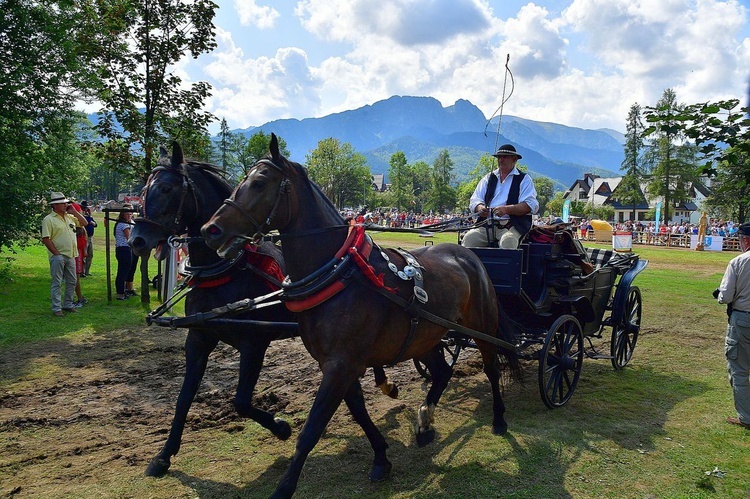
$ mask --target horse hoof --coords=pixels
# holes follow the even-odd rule
[[[281,419],[274,419],[275,427],[273,433],[276,437],[283,441],[288,439],[291,435],[292,431],[290,425],[285,421]]]
[[[374,483],[383,481],[389,478],[392,465],[389,461],[382,465],[374,465],[368,474],[369,480]]]
[[[160,477],[164,476],[167,472],[171,464],[169,460],[158,457],[155,457],[149,464],[146,469],[144,473],[147,476],[156,477]]]
[[[393,387],[387,395],[389,397],[393,399],[398,399],[399,391],[398,386],[394,385]]]
[[[495,435],[503,435],[507,433],[508,427],[507,423],[503,422],[502,424],[493,426],[492,433]]]
[[[418,447],[423,447],[433,441],[435,437],[435,429],[429,429],[417,434],[416,439]]]

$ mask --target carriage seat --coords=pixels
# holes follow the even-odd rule
[[[533,226],[527,236],[529,242],[552,244],[554,248],[554,253],[568,260],[581,269],[581,274],[585,276],[594,272],[595,268],[590,261],[589,256],[579,240],[575,239],[569,225],[563,223],[554,225],[540,226]]]

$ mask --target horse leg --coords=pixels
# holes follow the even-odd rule
[[[500,387],[500,365],[497,354],[497,347],[493,345],[477,341],[477,345],[481,353],[483,361],[483,370],[490,383],[493,399],[493,414],[492,433],[498,435],[506,434],[508,426],[504,417],[505,407]]]
[[[452,369],[446,362],[442,352],[441,345],[439,344],[417,360],[426,365],[432,379],[432,384],[429,390],[425,401],[418,411],[418,423],[416,433],[416,439],[418,447],[422,447],[433,441],[435,436],[435,430],[431,425],[434,421],[434,412],[441,396],[447,386],[452,374]]]
[[[322,366],[323,377],[307,419],[298,437],[295,451],[288,469],[271,497],[273,499],[290,498],[295,492],[301,471],[307,457],[319,440],[352,383],[358,380],[359,374],[348,367],[348,363],[344,361]]]
[[[147,467],[144,475],[159,477],[166,474],[171,464],[171,457],[178,453],[187,415],[204,375],[209,355],[214,350],[219,342],[211,336],[207,339],[198,337],[202,334],[190,330],[186,339],[185,348],[186,372],[176,405],[175,412],[167,441],[162,449],[151,461]]]
[[[291,435],[291,429],[288,423],[282,419],[274,418],[274,414],[252,406],[252,396],[261,371],[266,351],[270,343],[269,341],[260,342],[254,341],[243,343],[240,353],[240,368],[239,379],[234,402],[235,408],[239,415],[252,419],[271,432],[281,440],[287,440]]]
[[[385,372],[383,367],[372,367],[373,372],[376,386],[380,389],[383,394],[388,396],[394,399],[398,399],[398,386],[389,379]]]
[[[392,465],[388,460],[386,454],[386,450],[388,446],[383,436],[371,419],[367,411],[364,398],[359,380],[356,380],[350,387],[346,394],[344,399],[354,419],[363,429],[369,441],[374,452],[374,458],[373,465],[368,475],[369,479],[373,482],[383,481],[389,477]]]

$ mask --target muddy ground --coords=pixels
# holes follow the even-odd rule
[[[109,483],[108,475],[128,475],[140,478],[148,463],[165,441],[184,373],[183,346],[185,331],[153,327],[117,330],[74,341],[63,339],[0,351],[0,376],[6,389],[0,390],[0,497],[75,497],[82,491],[103,496],[130,496],[129,492],[98,490],[98,484]],[[254,397],[255,405],[276,412],[291,424],[295,440],[321,378],[319,370],[299,339],[284,339],[271,343]],[[239,356],[232,347],[221,344],[211,357],[206,375],[189,415],[184,437],[191,440],[201,438],[201,432],[212,428],[227,432],[238,432],[255,423],[238,417],[231,403],[236,385]],[[387,398],[375,387],[369,370],[362,382],[370,413],[377,414],[405,408],[405,402]],[[410,362],[388,369],[388,374],[402,387],[409,386],[418,392],[423,381]],[[456,377],[481,375],[479,354],[471,351],[463,354],[455,373]],[[342,406],[331,423],[338,429],[354,424]]]

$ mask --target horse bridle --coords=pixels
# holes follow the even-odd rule
[[[249,220],[255,229],[255,233],[249,238],[250,242],[256,242],[262,239],[265,234],[264,229],[268,227],[276,216],[281,199],[284,194],[288,194],[291,182],[282,168],[269,159],[263,158],[256,163],[247,173],[244,178],[230,198],[224,200],[223,204],[233,207]],[[282,179],[279,183],[276,200],[268,215],[263,223],[258,223],[252,215],[244,208],[234,201],[234,197],[238,189],[247,179],[252,172],[261,165],[269,166],[281,173]],[[287,195],[288,207],[287,213],[291,220],[291,199]]]
[[[195,190],[193,183],[184,167],[177,169],[173,167],[161,166],[157,166],[151,172],[143,190],[144,194],[142,197],[143,202],[142,211],[142,215],[136,219],[136,223],[140,221],[149,225],[154,226],[174,236],[181,233],[181,229],[187,225],[182,223],[183,210],[188,192],[192,192],[195,207],[197,208],[198,202]],[[167,171],[182,175],[182,181],[180,201],[176,215],[174,220],[175,228],[171,228],[146,216],[146,205],[148,197],[148,192],[158,173],[163,171]]]

